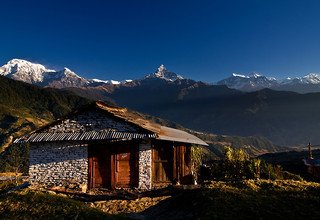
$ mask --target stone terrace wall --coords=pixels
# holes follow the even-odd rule
[[[139,188],[144,189],[151,189],[152,185],[152,173],[151,168],[152,164],[152,156],[151,143],[149,140],[148,142],[140,143],[139,148]]]
[[[71,183],[79,186],[86,187],[88,179],[88,151],[86,145],[74,144],[65,142],[63,143],[35,143],[31,144],[30,149],[30,158],[29,175],[31,184],[38,184],[43,185],[47,187],[58,186],[67,186]]]
[[[64,120],[57,124],[52,126],[42,132],[62,132],[67,133],[80,132],[97,131],[112,130],[120,132],[139,132],[140,128],[139,127],[123,121],[105,113],[103,113],[97,110],[93,110],[72,116],[69,118]]]

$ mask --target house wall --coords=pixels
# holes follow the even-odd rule
[[[151,141],[145,141],[139,144],[139,159],[138,163],[139,169],[139,180],[138,187],[142,189],[151,189],[152,185],[152,166],[152,158]]]
[[[71,184],[75,184],[79,187],[86,187],[88,180],[88,149],[87,145],[74,144],[67,142],[62,143],[56,142],[58,143],[31,143],[30,150],[29,180],[31,184],[38,184],[46,187],[61,186],[67,187]],[[138,187],[141,189],[151,189],[152,185],[151,176],[151,164],[152,160],[151,147],[151,142],[146,141],[139,144],[138,175]]]
[[[38,184],[42,185],[46,187],[59,186],[70,186],[71,184],[84,188],[86,187],[88,179],[88,150],[86,145],[75,144],[68,142],[61,143],[57,142],[58,143],[34,143],[30,145],[30,155],[29,178],[31,184]]]

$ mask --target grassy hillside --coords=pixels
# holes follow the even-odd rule
[[[224,153],[225,147],[231,147],[235,149],[243,149],[251,156],[257,156],[262,154],[275,152],[280,151],[285,149],[274,144],[266,138],[262,137],[255,137],[253,136],[249,137],[231,136],[223,135],[219,135],[203,133],[193,133],[197,136],[209,144],[209,148],[214,154],[220,158],[223,157]]]
[[[41,192],[34,192],[26,190],[24,192],[16,193],[12,193],[8,195],[0,197],[0,211],[1,219],[115,219],[97,209],[91,208],[85,205],[84,203],[67,198],[59,196],[52,195]]]
[[[1,76],[0,81],[0,152],[3,151],[5,147],[9,145],[12,140],[17,137],[49,122],[71,111],[72,110],[90,102],[88,99],[82,98],[70,92],[52,89],[43,89],[21,82],[9,79]]]

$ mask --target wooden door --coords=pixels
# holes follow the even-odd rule
[[[138,167],[137,154],[137,147],[133,146],[118,146],[118,148],[117,152],[115,156],[115,186],[118,187],[122,187],[126,188],[133,187],[137,186],[137,180],[138,172],[137,165]]]
[[[108,149],[108,146],[98,145],[94,145],[96,146],[89,146],[88,151],[89,149],[89,188],[106,188],[110,187],[111,179],[111,166],[110,153]]]
[[[168,144],[164,142],[159,142],[154,145],[153,150],[153,175],[152,175],[154,184],[155,183],[165,183],[172,182],[173,178],[173,146]]]

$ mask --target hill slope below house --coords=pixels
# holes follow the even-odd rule
[[[106,192],[107,195],[97,196],[99,201],[92,201],[95,195],[89,195],[90,202],[75,201],[76,196],[72,199],[65,195],[53,195],[48,193],[31,190],[26,189],[20,192],[15,192],[5,196],[0,197],[0,215],[6,218],[18,218],[43,219],[60,218],[93,219],[122,218],[147,219],[320,219],[320,213],[319,209],[320,203],[320,184],[311,182],[287,180],[246,180],[235,182],[209,182],[202,186],[196,189],[186,189],[166,188],[162,190],[136,193],[120,191],[118,197],[112,196]],[[89,208],[90,206],[97,209]]]

